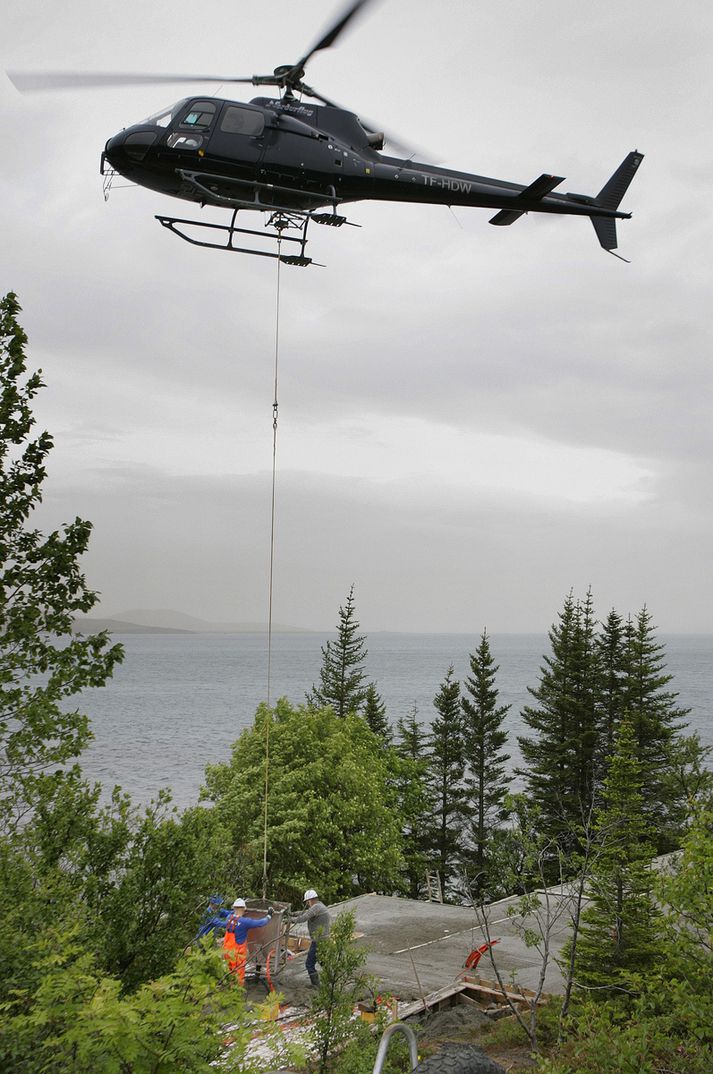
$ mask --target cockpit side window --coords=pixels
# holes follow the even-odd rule
[[[262,112],[255,109],[234,105],[230,105],[225,108],[220,125],[221,132],[255,137],[261,135],[264,129],[264,116]]]
[[[181,128],[187,128],[195,130],[205,130],[209,128],[215,116],[216,110],[216,105],[214,101],[208,100],[192,102],[189,110],[180,123]]]

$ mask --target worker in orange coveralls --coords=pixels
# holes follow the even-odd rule
[[[250,930],[267,925],[272,917],[272,908],[270,907],[266,916],[258,918],[245,917],[246,904],[243,899],[237,898],[232,905],[232,911],[225,925],[225,934],[223,942],[223,956],[227,963],[229,972],[237,976],[241,985],[244,985],[247,956],[247,935]]]

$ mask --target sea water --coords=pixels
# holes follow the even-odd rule
[[[81,761],[88,777],[102,782],[106,794],[118,783],[139,802],[148,802],[162,788],[171,788],[176,805],[184,807],[197,802],[206,764],[229,760],[231,745],[252,721],[258,704],[268,698],[268,658],[266,634],[129,634],[115,638],[125,646],[126,658],[106,687],[83,692],[78,707],[90,716],[95,739]],[[366,680],[375,682],[392,725],[416,708],[419,721],[428,725],[434,716],[433,699],[450,665],[461,681],[468,673],[468,658],[480,639],[474,635],[376,633],[367,636]],[[689,725],[707,745],[713,745],[713,635],[672,635],[660,637],[667,671],[674,676],[669,689],[678,692],[680,706],[690,708]],[[520,760],[515,737],[525,731],[521,718],[522,707],[532,701],[527,689],[538,685],[543,658],[550,650],[546,635],[502,634],[489,637],[494,662],[499,666],[496,678],[500,704],[511,706],[503,725],[511,737],[507,746],[513,768]],[[283,696],[298,705],[319,677],[321,648],[332,635],[289,633],[273,635],[270,692],[272,702]]]

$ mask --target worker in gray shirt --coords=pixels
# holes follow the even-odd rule
[[[312,986],[317,987],[319,983],[319,976],[316,969],[316,965],[318,958],[318,942],[327,938],[330,932],[330,919],[327,907],[323,903],[314,889],[308,889],[303,896],[306,908],[302,913],[291,916],[291,921],[297,924],[306,922],[311,941],[306,960],[306,967]]]

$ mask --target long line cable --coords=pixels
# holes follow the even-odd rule
[[[269,579],[268,614],[268,656],[267,679],[267,701],[268,707],[271,702],[272,642],[273,582],[274,568],[275,529],[276,509],[277,440],[278,418],[278,374],[279,352],[280,304],[280,259],[279,255],[280,243],[278,238],[275,331],[274,364],[274,388],[272,409],[273,423],[272,482]]]
[[[275,327],[274,369],[274,388],[272,410],[273,422],[272,482],[268,603],[268,649],[267,672],[267,709],[265,721],[264,794],[263,837],[263,861],[262,894],[263,901],[267,898],[268,870],[268,808],[269,786],[269,740],[271,716],[272,633],[273,588],[275,535],[277,454],[279,335],[280,319],[280,241],[278,237]]]

